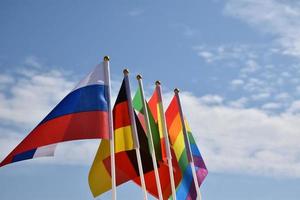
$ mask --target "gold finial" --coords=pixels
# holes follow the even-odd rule
[[[143,77],[139,74],[135,77],[139,80],[143,79],[141,78]]]
[[[175,93],[179,93],[181,91],[177,88],[175,88],[174,91]]]
[[[161,83],[158,79],[155,83],[157,85],[161,85]]]
[[[129,73],[129,71],[126,67],[123,71],[124,76],[125,75],[128,75]]]
[[[105,61],[109,61],[110,60],[109,56],[104,56],[103,60]]]

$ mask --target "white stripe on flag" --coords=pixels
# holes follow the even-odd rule
[[[37,149],[33,157],[34,158],[39,157],[54,156],[54,154],[57,144],[52,144],[50,145],[44,146],[37,148]]]
[[[107,81],[106,83],[107,78],[105,78],[105,74],[104,67],[103,63],[101,63],[97,65],[85,78],[81,80],[73,90],[73,91],[82,87],[84,87],[90,85],[108,85]]]

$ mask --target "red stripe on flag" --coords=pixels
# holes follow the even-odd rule
[[[114,122],[114,130],[115,130],[122,127],[129,126],[131,123],[129,114],[128,105],[128,101],[126,101],[116,104],[113,110]]]
[[[165,114],[166,118],[166,121],[168,130],[169,130],[174,120],[179,112],[178,104],[176,96],[174,96],[169,105],[167,109]]]
[[[156,88],[152,96],[148,102],[149,107],[155,121],[156,123],[158,120],[158,115],[157,111],[158,113],[157,107],[159,102],[157,90]]]
[[[43,146],[71,140],[90,139],[102,138],[109,139],[108,126],[108,116],[107,112],[99,111],[91,111],[89,112],[83,112],[66,115],[50,120],[36,127],[15,149],[0,163],[0,167],[7,164],[11,163],[14,156],[20,153]]]
[[[130,159],[128,156],[126,151],[124,151],[115,154],[115,158],[116,174],[117,174],[116,179],[116,184],[119,185],[128,181],[138,176],[136,173],[135,169],[132,164]],[[103,160],[103,162],[109,174],[111,174],[111,165],[110,158],[111,158],[109,155],[109,157]],[[130,152],[135,154],[135,150],[130,150]],[[120,167],[121,169],[121,170],[119,169]]]

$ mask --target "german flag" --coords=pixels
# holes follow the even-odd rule
[[[129,101],[126,91],[125,80],[123,80],[113,111],[114,138],[115,140],[115,154],[116,176],[116,181],[117,185],[120,185],[139,176],[136,154],[134,147],[132,128],[129,111]],[[102,140],[89,174],[89,185],[94,197],[98,196],[111,189],[111,172],[109,140]],[[141,156],[144,173],[146,173],[153,170],[151,155],[150,156],[147,138],[141,124],[136,115],[136,124],[139,138]]]

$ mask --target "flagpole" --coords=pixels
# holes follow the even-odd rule
[[[115,163],[115,159],[114,138],[113,119],[111,101],[111,90],[110,71],[109,62],[110,58],[107,56],[106,55],[103,59],[104,67],[106,75],[105,77],[106,77],[108,85],[107,95],[109,103],[108,104],[108,114],[109,126],[110,144],[111,169],[112,187],[112,200],[116,200],[117,196],[116,191],[116,180]]]
[[[166,122],[163,105],[162,96],[162,92],[161,85],[160,81],[156,81],[156,88],[158,95],[159,100],[161,103],[159,104],[160,108],[160,115],[162,118],[162,127],[164,138],[166,150],[168,166],[169,168],[169,172],[171,184],[172,194],[173,200],[175,200],[177,199],[176,195],[176,191],[174,179],[173,169],[171,152],[169,140],[167,129]]]
[[[143,110],[146,127],[146,135],[147,133],[149,140],[150,138],[150,152],[152,157],[152,161],[154,169],[156,183],[159,199],[159,200],[163,200],[162,189],[161,191],[161,186],[157,164],[156,154],[155,153],[153,140],[152,135],[152,131],[150,126],[149,117],[146,101],[145,99],[143,86],[142,77],[141,75],[137,75],[136,79],[137,78],[141,94],[141,96],[143,104]]]
[[[193,178],[196,192],[197,194],[197,200],[201,200],[201,195],[198,181],[195,168],[194,161],[191,150],[189,139],[187,134],[186,125],[184,119],[183,113],[181,105],[181,102],[179,96],[179,89],[177,88],[175,88],[174,91],[176,97],[179,105],[179,111],[182,127],[184,136],[185,144],[185,145],[187,149],[188,159],[191,165]]]
[[[131,123],[131,129],[132,127],[134,145],[136,153],[138,165],[139,172],[141,183],[143,189],[144,195],[144,200],[147,200],[147,191],[145,182],[144,175],[141,158],[140,151],[140,146],[137,131],[135,117],[132,104],[131,92],[130,87],[128,75],[129,73],[128,69],[125,69],[123,70],[125,83],[126,89],[126,95],[127,95],[129,111]]]

